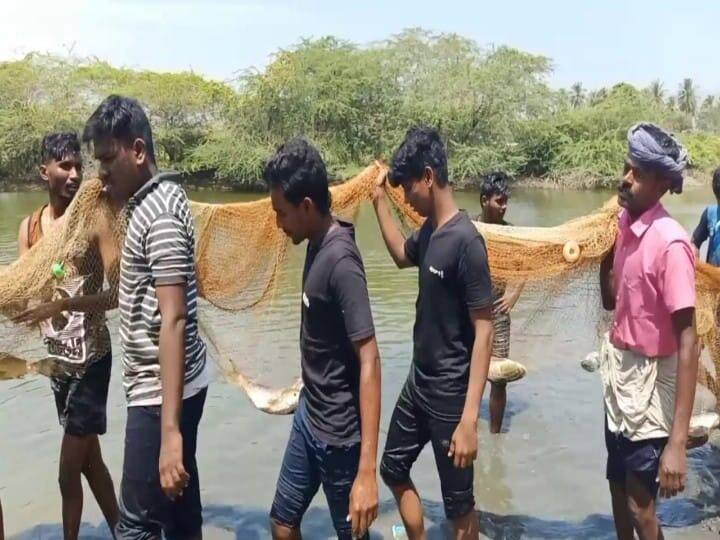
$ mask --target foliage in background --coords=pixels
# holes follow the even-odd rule
[[[331,37],[303,41],[293,48],[279,51],[263,71],[248,71],[231,83],[210,81],[192,73],[162,73],[116,68],[98,60],[32,54],[19,61],[0,63],[0,180],[24,181],[34,175],[40,138],[51,129],[82,129],[83,122],[103,98],[112,92],[135,96],[146,106],[153,126],[160,164],[234,188],[256,186],[266,156],[287,138],[304,134],[320,146],[334,177],[345,177],[376,158],[388,159],[410,125],[424,123],[439,126],[448,143],[451,176],[458,185],[471,182],[489,169],[503,169],[518,177],[541,178],[560,185],[587,187],[615,182],[625,153],[625,136],[630,125],[643,119],[658,122],[677,133],[689,147],[694,167],[705,172],[720,164],[720,101],[711,96],[701,99],[692,79],[681,81],[674,96],[659,80],[642,90],[623,83],[590,91],[577,82],[569,89],[553,90],[546,82],[552,68],[550,59],[506,47],[481,48],[476,42],[455,34],[435,34],[419,29],[410,29],[383,42],[363,47]]]

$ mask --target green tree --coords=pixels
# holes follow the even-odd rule
[[[652,82],[648,88],[651,97],[654,103],[661,106],[664,102],[665,95],[665,91],[663,83],[658,79],[657,79]]]
[[[571,87],[571,104],[573,108],[580,108],[584,104],[585,100],[585,91],[581,82],[575,82]]]
[[[691,78],[685,78],[681,84],[678,92],[677,101],[678,107],[680,111],[692,117],[695,116],[697,108],[697,95],[695,86]]]

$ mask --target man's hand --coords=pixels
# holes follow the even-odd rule
[[[466,468],[472,465],[477,456],[477,423],[473,421],[469,421],[461,420],[454,432],[451,441],[448,456],[454,458],[453,463],[456,468]]]
[[[506,293],[495,301],[494,306],[498,311],[499,313],[504,314],[508,314],[513,308],[515,303],[513,298],[512,298]]]
[[[63,300],[55,301],[41,304],[33,308],[28,309],[16,316],[12,318],[12,322],[19,324],[35,325],[42,321],[50,319],[59,315],[65,310],[65,304]]]
[[[686,472],[686,448],[669,442],[666,446],[660,459],[659,475],[658,478],[660,486],[659,490],[661,497],[667,498],[672,497],[685,490]]]
[[[173,500],[182,494],[183,490],[187,487],[189,480],[189,476],[184,467],[183,462],[183,441],[181,433],[177,430],[163,433],[162,439],[159,463],[159,467],[161,486],[167,497]]]
[[[367,471],[360,471],[357,475],[350,494],[349,503],[349,514],[347,520],[352,522],[352,532],[354,538],[362,537],[377,517],[378,511],[378,488],[375,473]]]

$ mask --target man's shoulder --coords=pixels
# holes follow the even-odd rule
[[[479,242],[484,245],[484,239],[473,222],[468,215],[463,212],[459,218],[454,228],[454,232],[462,248],[466,248],[476,242]]]
[[[189,214],[189,205],[186,193],[182,187],[175,182],[170,180],[166,180],[159,183],[154,190],[147,195],[141,204],[144,210],[154,218],[159,216],[168,214],[183,218]]]
[[[668,245],[674,242],[679,242],[686,243],[689,248],[690,242],[690,238],[688,233],[682,225],[668,213],[665,210],[658,218],[655,223],[654,232],[663,243]]]
[[[332,240],[322,249],[318,255],[318,259],[322,260],[322,266],[329,268],[329,274],[332,274],[335,267],[343,261],[347,260],[360,265],[362,268],[362,257],[360,251],[354,238],[350,232],[345,230],[339,230],[334,236]]]

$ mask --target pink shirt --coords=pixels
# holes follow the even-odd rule
[[[620,213],[613,268],[616,302],[611,338],[612,343],[617,347],[630,350],[648,357],[669,356],[677,352],[678,346],[670,315],[679,310],[695,306],[695,258],[686,232],[667,212],[660,202],[633,222],[625,209]]]

